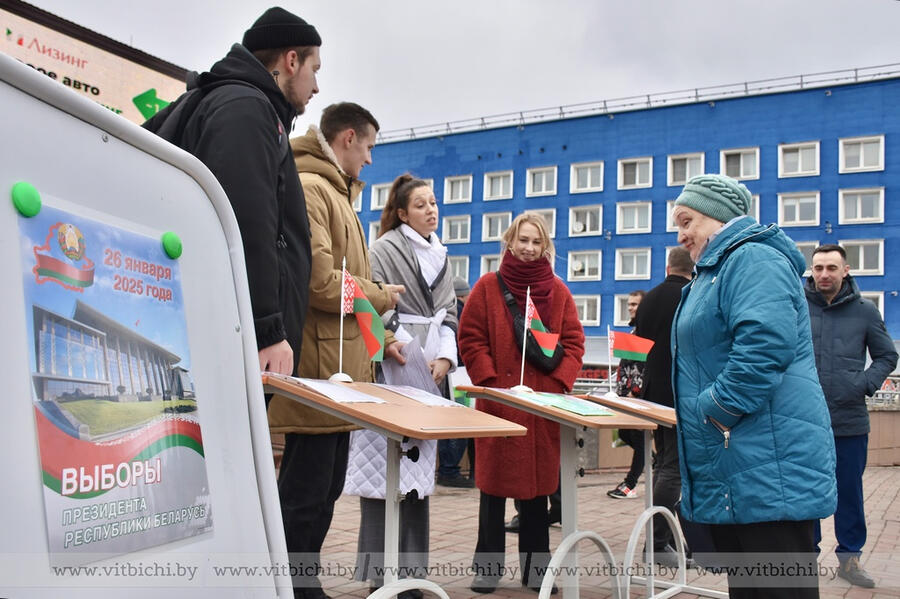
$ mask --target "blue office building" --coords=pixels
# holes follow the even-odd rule
[[[846,248],[852,272],[865,296],[881,309],[892,337],[900,338],[900,272],[890,266],[887,257],[900,250],[900,150],[900,72],[881,69],[867,75],[865,70],[831,74],[814,80],[780,80],[648,96],[619,102],[556,108],[486,120],[385,133],[363,175],[369,184],[357,201],[361,219],[372,240],[392,180],[404,171],[432,181],[441,212],[439,234],[449,250],[453,271],[471,282],[498,267],[500,236],[514,216],[524,211],[537,211],[547,219],[556,247],[555,270],[573,292],[588,337],[606,337],[607,326],[627,330],[626,298],[631,290],[652,288],[664,278],[667,249],[677,245],[670,209],[687,178],[700,173],[724,173],[743,181],[755,196],[752,213],[763,223],[777,222],[808,257],[819,243],[839,243]],[[604,363],[606,356],[591,355],[591,344],[585,362]]]

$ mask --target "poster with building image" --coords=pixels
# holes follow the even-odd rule
[[[28,337],[24,340],[30,356],[30,376],[51,563],[82,562],[150,547],[211,531],[212,517],[204,451],[198,414],[203,400],[194,388],[178,261],[167,257],[158,234],[150,235],[137,225],[131,231],[59,208],[67,203],[45,199],[41,211],[33,218],[18,217]]]

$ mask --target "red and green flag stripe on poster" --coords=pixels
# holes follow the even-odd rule
[[[654,344],[654,341],[629,333],[617,332],[611,332],[612,350],[613,355],[618,358],[636,361],[646,361],[648,353]]]
[[[543,353],[548,357],[552,357],[555,351],[559,338],[559,334],[549,333],[541,320],[536,307],[530,297],[530,288],[526,298],[526,328],[531,330]]]
[[[385,330],[380,316],[347,270],[343,268],[342,285],[342,309],[344,314],[354,313],[360,328],[370,360],[377,361],[383,361]]]

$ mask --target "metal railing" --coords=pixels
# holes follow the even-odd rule
[[[523,126],[527,124],[577,117],[609,114],[647,108],[712,101],[730,98],[821,87],[834,84],[855,83],[900,76],[900,62],[882,65],[806,74],[649,94],[499,114],[380,132],[377,139],[379,143],[400,141],[510,126]]]

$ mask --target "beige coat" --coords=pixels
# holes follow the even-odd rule
[[[379,314],[390,308],[390,294],[377,283],[373,282],[366,241],[362,226],[351,202],[361,191],[364,184],[351,178],[340,170],[333,152],[316,127],[311,127],[305,136],[291,140],[295,162],[305,194],[310,225],[312,257],[309,306],[304,327],[299,376],[311,378],[326,379],[338,370],[341,280],[341,261],[345,256],[348,270]],[[294,433],[321,434],[347,431],[358,427],[283,397],[274,396],[269,407],[269,422],[272,433]],[[374,363],[369,360],[357,321],[351,314],[344,318],[343,345],[343,371],[357,381],[373,381]]]

